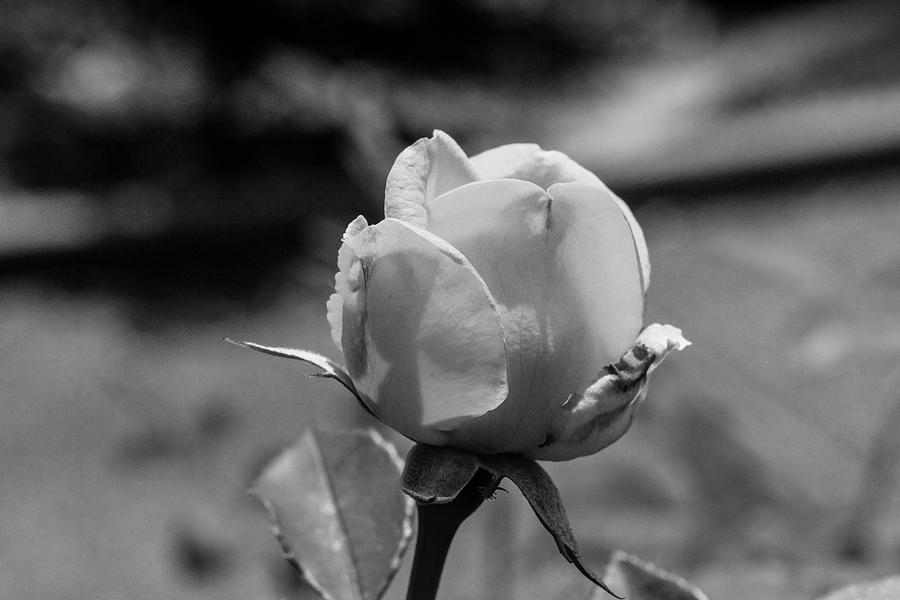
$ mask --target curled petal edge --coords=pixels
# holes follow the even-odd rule
[[[621,357],[619,361],[603,368],[599,378],[579,395],[570,397],[553,418],[549,426],[545,443],[527,455],[533,459],[558,461],[593,454],[616,441],[629,429],[635,408],[646,397],[648,377],[672,350],[682,350],[691,344],[682,334],[681,330],[671,325],[651,324],[641,332],[632,348]]]
[[[347,247],[347,243],[369,226],[366,220],[361,214],[355,218],[347,227],[342,237],[342,245],[338,253],[338,270],[335,276],[334,292],[326,303],[326,314],[331,330],[331,337],[339,351],[343,354],[342,342],[343,296],[347,291],[348,283],[347,272],[352,261],[352,251]]]

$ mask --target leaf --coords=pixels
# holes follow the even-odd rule
[[[478,468],[478,458],[470,452],[448,447],[441,447],[418,443],[411,448],[407,456],[402,475],[401,490],[421,504],[442,504],[452,502],[475,474]]]
[[[611,595],[621,598],[610,589],[607,584],[582,563],[577,543],[568,521],[558,490],[550,477],[536,461],[521,456],[505,454],[478,456],[480,467],[498,476],[509,478],[522,492],[542,524],[553,537],[561,554],[581,572],[588,579]]]
[[[293,445],[278,456],[264,470],[251,491],[259,497],[269,512],[275,534],[287,559],[326,600],[376,600],[381,597],[399,567],[399,562],[410,541],[413,502],[399,491],[397,481],[401,462],[394,447],[373,430],[362,432],[338,432],[309,429]]]
[[[895,600],[900,597],[900,576],[895,576],[877,581],[861,584],[852,585],[838,590],[821,598],[820,600]]]
[[[616,551],[607,566],[604,578],[610,585],[622,591],[627,600],[710,600],[702,591],[682,578],[634,556],[621,551]],[[591,600],[600,600],[599,592],[591,596]]]
[[[315,366],[321,369],[322,373],[312,374],[315,376],[335,379],[351,392],[364,410],[377,419],[378,417],[363,399],[346,370],[338,363],[324,356],[308,350],[266,346],[252,342],[236,340],[225,337],[225,341],[234,345],[278,357],[299,360]]]

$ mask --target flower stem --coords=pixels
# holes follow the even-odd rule
[[[495,490],[500,480],[487,471],[479,470],[453,501],[442,504],[417,504],[418,514],[418,531],[415,551],[406,600],[435,600],[445,561],[452,541],[461,523],[472,514]]]

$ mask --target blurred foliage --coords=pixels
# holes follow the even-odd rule
[[[407,109],[391,95],[396,87],[436,110],[448,108],[440,93],[477,96],[470,100],[483,109],[497,103],[505,110],[515,107],[514,94],[492,94],[490,90],[526,90],[555,84],[580,63],[617,52],[648,49],[676,31],[697,8],[682,2],[671,6],[655,0],[605,2],[599,10],[585,0],[568,3],[484,0],[433,3],[411,0],[370,3],[272,0],[254,3],[168,2],[81,0],[69,3],[41,0],[24,4],[7,1],[0,5],[0,91],[5,124],[0,135],[0,151],[10,183],[38,187],[103,188],[122,181],[155,179],[177,194],[199,182],[287,162],[301,168],[327,168],[342,163],[346,145],[365,146],[363,142],[397,144],[409,138],[409,127],[422,134],[423,124],[402,113]],[[481,110],[469,112],[464,134],[491,122]]]
[[[373,221],[380,217],[384,177],[394,157],[409,140],[443,127],[462,140],[506,139],[536,127],[535,105],[544,94],[557,93],[581,66],[655,49],[705,23],[707,10],[694,3],[617,0],[599,5],[583,0],[560,5],[544,0],[473,0],[433,3],[422,0],[394,0],[376,3],[274,0],[251,3],[151,2],[144,0],[37,0],[25,3],[0,2],[0,212],[0,279],[38,273],[44,282],[76,290],[103,288],[136,300],[134,307],[144,322],[163,322],[185,312],[202,315],[235,308],[232,300],[264,302],[277,292],[299,248],[316,248],[320,220],[363,213]]]
[[[216,288],[215,297],[265,298],[297,248],[315,249],[320,218],[380,217],[384,176],[400,148],[437,127],[450,131],[472,153],[500,142],[529,139],[564,148],[617,181],[655,186],[659,178],[718,167],[728,170],[791,150],[828,123],[832,105],[806,111],[805,128],[791,129],[798,112],[746,114],[740,110],[829,82],[879,81],[894,73],[898,21],[839,4],[786,17],[787,27],[777,22],[743,31],[740,24],[775,8],[767,1],[747,9],[720,2],[637,0],[551,2],[547,0],[391,0],[377,4],[318,0],[275,0],[224,5],[206,1],[89,0],[16,2],[0,0],[0,237],[0,277],[34,271],[78,289],[107,286],[137,297],[162,288],[190,295],[192,286]],[[829,148],[859,145],[839,127],[816,143]],[[865,115],[870,102],[890,102],[894,96],[841,100],[851,113]],[[885,130],[875,115],[863,142]],[[790,139],[758,133],[767,122]],[[842,26],[855,13],[866,15],[851,28]]]

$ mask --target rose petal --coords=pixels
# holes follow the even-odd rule
[[[672,350],[682,351],[693,343],[683,337],[681,328],[666,324],[655,323],[643,328],[635,343],[645,347],[657,357],[649,367],[648,375],[652,373],[656,368]]]
[[[482,436],[473,431],[472,438],[492,439],[497,446],[493,448],[472,448],[488,451],[510,450],[509,444],[520,439],[525,446],[539,443],[544,432],[543,415],[546,403],[537,395],[531,395],[531,389],[547,379],[539,373],[540,358],[550,351],[539,319],[546,312],[542,309],[549,300],[548,273],[550,266],[546,244],[545,227],[550,201],[547,193],[531,183],[513,180],[496,180],[469,184],[442,196],[429,204],[430,231],[449,242],[466,256],[485,281],[498,305],[506,338],[510,401],[493,413],[497,426]],[[455,443],[467,444],[466,440],[457,438]],[[531,420],[523,417],[532,414]]]
[[[603,186],[613,198],[623,213],[631,229],[634,240],[635,250],[638,256],[641,273],[642,290],[646,293],[648,286],[649,288],[651,268],[649,258],[649,253],[644,235],[642,229],[627,204],[612,192],[601,182]]]
[[[477,180],[477,176],[468,159],[467,155],[452,137],[440,130],[434,130],[428,146],[429,151],[430,165],[426,194],[426,202],[452,189]]]
[[[692,344],[682,336],[681,330],[670,325],[652,324],[643,330],[630,350],[615,363],[604,368],[600,377],[583,392],[559,409],[549,425],[545,443],[527,453],[529,457],[540,460],[566,460],[595,453],[619,439],[629,428],[636,409],[646,396],[648,379],[655,369],[672,350],[682,350]]]
[[[480,180],[505,179],[511,178],[527,180],[526,174],[538,155],[543,151],[539,145],[530,143],[514,143],[492,148],[469,158],[470,164]]]
[[[626,216],[621,210],[618,200],[605,186],[581,183],[554,184],[548,191],[553,199],[553,225],[561,239],[561,246],[558,250],[561,270],[566,271],[566,281],[578,289],[577,297],[586,303],[583,326],[592,331],[602,332],[603,339],[595,338],[597,354],[608,358],[603,363],[594,363],[593,368],[617,358],[630,347],[641,328],[643,317],[643,290],[638,256],[635,250],[633,233]]]
[[[551,188],[554,198],[534,184],[519,180],[496,180],[472,183],[442,195],[429,204],[430,229],[462,252],[482,276],[497,303],[503,322],[508,354],[510,400],[485,417],[465,423],[454,436],[454,444],[486,452],[527,450],[543,443],[549,418],[571,393],[578,393],[591,383],[600,367],[617,359],[633,342],[641,326],[643,299],[638,263],[631,231],[614,198],[601,186],[580,184]]]
[[[536,144],[510,144],[488,150],[470,158],[469,162],[477,175],[482,180],[507,178],[520,179],[534,183],[546,189],[556,183],[577,182],[598,184],[606,188],[599,178],[565,154],[557,151],[546,151]],[[624,214],[632,230],[636,250],[640,260],[643,290],[646,291],[650,280],[650,267],[649,256],[643,232],[628,206],[607,188],[608,193],[612,196]]]
[[[387,219],[347,241],[344,246],[352,253],[343,300],[342,346],[349,373],[361,394],[367,397],[376,413],[385,423],[416,441],[439,445],[446,441],[445,431],[453,430],[462,422],[496,408],[507,398],[506,355],[501,321],[487,287],[469,262],[449,244],[422,230],[393,219]]]
[[[347,292],[347,274],[353,254],[342,245],[338,253],[338,271],[335,275],[335,293],[332,294],[327,302],[327,319],[331,328],[331,336],[338,349],[341,350],[343,301],[342,296]],[[342,242],[346,242],[357,235],[369,225],[363,216],[359,216],[349,224],[342,237]]]
[[[520,179],[534,183],[545,189],[556,183],[581,181],[586,183],[600,182],[596,176],[563,153],[556,151],[546,151],[536,144],[510,144],[491,149],[474,156],[469,159],[473,169],[481,180],[507,178]]]
[[[425,206],[429,200],[452,189],[476,180],[477,176],[469,163],[465,153],[451,137],[442,131],[435,130],[431,138],[422,138],[407,148],[398,156],[387,178],[385,197],[385,217],[397,219],[422,228],[427,226]]]

